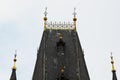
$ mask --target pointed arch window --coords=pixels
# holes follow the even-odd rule
[[[64,55],[65,47],[65,43],[62,39],[58,39],[60,40],[57,42],[57,52],[62,54],[63,55]]]

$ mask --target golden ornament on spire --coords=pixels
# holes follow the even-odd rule
[[[61,33],[59,33],[59,38],[62,39],[63,38]]]
[[[77,22],[76,14],[78,13],[75,12],[76,8],[74,8],[74,14],[73,12],[74,18],[73,17],[74,25],[74,29],[76,32],[76,20]]]
[[[12,69],[16,70],[16,60],[17,62],[16,55],[17,57],[16,52],[15,50],[14,61],[13,59],[14,63],[13,68]]]
[[[114,62],[113,57],[111,52],[111,61],[112,67],[112,71],[115,71],[114,64]]]
[[[64,67],[65,66],[61,67],[61,73],[64,73],[65,69],[64,71]]]
[[[44,21],[44,30],[46,30],[47,18],[48,17],[46,17],[48,13],[47,12],[47,6],[45,9],[44,16],[45,14]]]

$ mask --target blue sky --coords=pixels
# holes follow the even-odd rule
[[[110,57],[110,53],[113,52],[113,54],[115,61],[115,67],[117,71],[117,73],[118,79],[120,78],[118,75],[120,75],[120,35],[120,4],[119,6],[120,1],[118,0],[65,0],[58,0],[60,1],[54,0],[1,0],[0,3],[0,76],[0,80],[9,80],[11,73],[11,69],[13,65],[13,60],[15,51],[17,48],[17,76],[18,80],[31,80],[32,78],[33,73],[36,60],[37,50],[39,46],[40,43],[43,30],[43,26],[44,8],[48,6],[48,13],[47,17],[49,22],[51,21],[55,22],[55,21],[59,22],[60,21],[72,22],[73,14],[72,16],[73,10],[73,8],[76,7],[77,17],[77,29],[81,43],[82,47],[84,50],[85,58],[91,80],[111,80],[112,78],[111,68]]]

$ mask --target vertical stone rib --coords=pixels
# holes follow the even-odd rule
[[[46,34],[45,32],[44,39],[44,48],[43,61],[43,80],[46,80],[46,72],[45,74],[46,70],[46,55],[45,51],[46,47]]]
[[[78,74],[78,80],[82,80],[80,78],[80,67],[79,58],[78,51],[79,53],[78,48],[77,41],[76,42],[75,46],[76,44],[76,50],[77,58],[77,62]],[[75,38],[76,41],[77,39],[75,36],[76,40]]]

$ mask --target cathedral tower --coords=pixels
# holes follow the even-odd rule
[[[47,11],[45,11],[44,24],[44,30],[40,46],[37,53],[37,58],[33,75],[32,80],[90,80],[88,72],[85,61],[83,52],[79,39],[76,29],[76,21],[77,21],[75,9],[74,10],[74,15],[73,22],[71,23],[62,22],[58,23],[52,23],[47,22]]]

